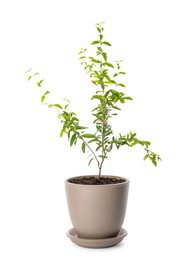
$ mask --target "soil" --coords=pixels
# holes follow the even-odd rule
[[[113,184],[122,183],[126,181],[126,180],[122,178],[108,177],[102,177],[98,178],[97,176],[89,176],[85,177],[86,176],[78,178],[77,177],[69,179],[68,182],[77,184],[90,185],[98,185]]]

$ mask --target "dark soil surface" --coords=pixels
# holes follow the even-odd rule
[[[86,177],[72,178],[68,180],[68,182],[77,184],[94,185],[98,185],[113,184],[122,183],[126,181],[126,180],[122,178],[108,177],[101,177],[99,178],[95,176],[90,176],[88,177],[88,176]]]

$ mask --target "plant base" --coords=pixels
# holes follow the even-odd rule
[[[74,228],[72,228],[67,232],[67,236],[69,237],[72,242],[80,246],[88,248],[104,248],[111,247],[121,242],[126,235],[127,235],[127,231],[123,228],[121,228],[117,236],[109,238],[101,239],[87,239],[78,237],[78,236]]]

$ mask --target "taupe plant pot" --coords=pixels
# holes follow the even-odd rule
[[[97,185],[87,185],[75,184],[68,182],[69,179],[65,181],[65,187],[68,206],[70,216],[73,227],[78,237],[86,239],[105,239],[109,238],[116,237],[121,229],[125,218],[128,195],[129,187],[129,179],[122,178],[126,180],[125,182],[117,184]],[[123,177],[111,176],[114,177],[121,178]]]

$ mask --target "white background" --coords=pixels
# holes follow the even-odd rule
[[[93,1],[29,0],[1,0],[0,5],[0,151],[0,259],[41,260],[74,258],[94,259],[112,256],[124,259],[185,259],[191,259],[190,245],[191,241],[190,209],[191,203],[190,176],[191,172],[190,159],[190,116],[191,106],[190,102],[191,70],[191,10],[190,1],[182,0],[109,1],[101,0]],[[65,139],[59,139],[60,124],[55,113],[40,104],[40,93],[35,85],[28,83],[25,71],[31,67],[40,73],[45,80],[45,85],[58,103],[63,97],[70,98],[72,106],[85,123],[88,118],[89,99],[94,88],[79,63],[77,54],[80,47],[87,47],[91,41],[97,38],[95,23],[105,21],[105,38],[112,43],[112,59],[125,59],[124,68],[127,74],[124,80],[128,86],[127,93],[133,97],[134,101],[127,104],[115,123],[115,128],[124,133],[130,130],[137,132],[138,137],[152,141],[152,148],[161,155],[163,160],[157,168],[142,160],[143,154],[141,149],[134,148],[130,151],[126,148],[118,152],[113,152],[104,169],[105,174],[125,175],[131,180],[127,214],[123,227],[129,231],[128,236],[116,247],[98,250],[80,248],[72,243],[65,234],[72,226],[69,218],[65,199],[64,180],[68,177],[76,175],[97,173],[96,166],[88,167],[86,155],[81,154],[80,148],[70,148]]]

